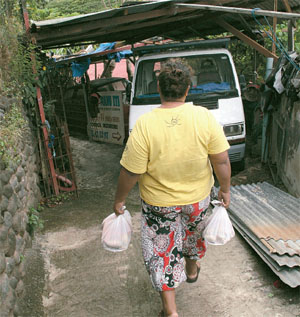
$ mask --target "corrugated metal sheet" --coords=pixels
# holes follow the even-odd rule
[[[263,245],[259,245],[260,241],[259,239],[251,238],[248,231],[246,227],[243,228],[231,217],[232,222],[235,228],[244,238],[249,244],[256,252],[261,258],[279,278],[286,284],[294,288],[300,286],[300,267],[291,262],[289,266],[285,260],[284,264],[282,266],[275,262],[275,259],[272,258],[274,255],[269,256],[267,250],[263,248]],[[279,259],[280,263],[282,259]],[[292,261],[294,259],[289,259]]]
[[[232,197],[230,209],[236,211],[236,216],[260,238],[286,241],[291,240],[295,241],[300,240],[300,200],[292,196],[285,193],[277,188],[265,183],[261,183],[254,185],[244,185],[232,187]]]
[[[266,0],[259,4],[259,7],[262,9],[269,10],[273,10],[274,6],[274,0]],[[298,0],[288,0],[288,3],[292,10],[292,11],[296,12],[299,10],[300,6],[300,1]],[[277,11],[282,11],[282,12],[286,11],[285,8],[284,1],[278,1],[277,4]]]
[[[292,287],[300,286],[300,258],[299,254],[300,238],[300,199],[296,198],[265,182],[262,183],[237,186],[231,187],[231,201],[229,214],[234,226],[257,253],[279,277],[282,281]]]
[[[263,243],[267,246],[271,253],[277,253],[280,255],[287,254],[291,256],[296,255],[300,256],[300,240],[294,241],[290,240],[286,241],[280,240],[276,241],[273,239],[271,239],[267,241],[263,239],[261,239]]]
[[[242,225],[231,215],[232,222],[233,222],[236,228],[244,237],[247,236],[255,245],[260,251],[262,253],[264,253],[271,265],[278,271],[282,270],[282,267],[286,266],[291,268],[294,267],[300,267],[300,257],[298,256],[290,256],[286,254],[278,255],[280,254],[275,253],[271,253],[262,240],[257,237],[246,227]]]

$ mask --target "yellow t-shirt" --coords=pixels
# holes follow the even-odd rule
[[[140,174],[139,187],[141,197],[146,203],[157,206],[171,206],[192,204],[206,198],[209,194],[214,182],[208,154],[217,154],[226,151],[229,146],[221,126],[206,108],[189,104],[184,104],[174,108],[157,108],[141,116],[137,121],[128,140],[120,162],[122,166],[133,173]]]

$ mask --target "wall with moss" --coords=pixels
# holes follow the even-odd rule
[[[23,281],[25,271],[23,259],[25,248],[31,247],[31,237],[28,232],[30,215],[30,209],[37,206],[41,198],[37,165],[36,143],[29,127],[29,123],[22,110],[22,106],[20,100],[0,96],[0,312],[1,317],[10,316],[18,316],[22,315],[19,309],[18,301],[22,295],[24,287]]]

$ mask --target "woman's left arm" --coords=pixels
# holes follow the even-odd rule
[[[219,182],[220,186],[219,192],[218,195],[218,199],[222,201],[225,208],[228,208],[230,203],[230,187],[231,167],[230,162],[227,151],[221,153],[217,154],[211,154],[210,153],[209,158],[211,162],[215,173]]]
[[[138,181],[140,174],[136,174],[129,171],[123,167],[122,167],[120,171],[120,173],[115,198],[114,207],[114,211],[117,216],[124,213],[123,208],[126,199],[129,193]]]

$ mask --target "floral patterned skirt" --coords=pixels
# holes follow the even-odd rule
[[[184,257],[196,260],[200,259],[205,255],[206,247],[204,239],[202,237],[202,233],[205,227],[205,221],[208,216],[207,209],[210,202],[210,195],[207,198],[197,203],[181,206],[165,207],[161,207],[150,205],[142,200],[142,218],[141,222],[142,242],[142,249],[145,265],[150,277],[153,287],[158,291],[165,291],[174,289],[182,282],[186,280],[186,276],[184,266]]]

